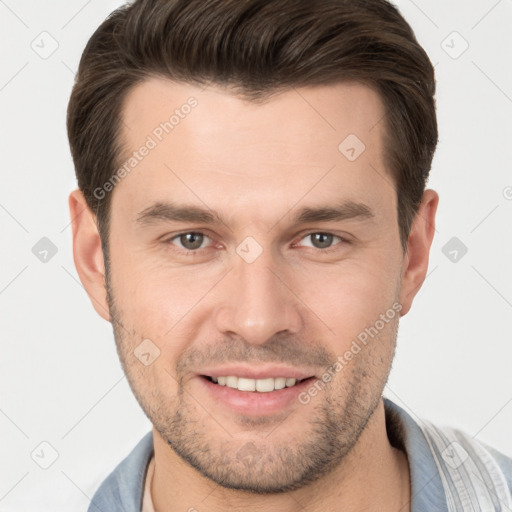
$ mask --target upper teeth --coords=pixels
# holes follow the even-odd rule
[[[285,387],[290,387],[296,385],[297,379],[293,378],[286,378],[282,377],[276,378],[252,379],[233,376],[220,376],[218,377],[212,377],[212,380],[220,385],[229,387],[243,391],[249,391],[268,392],[281,389]]]

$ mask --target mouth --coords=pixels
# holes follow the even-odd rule
[[[256,379],[241,377],[231,375],[227,376],[217,376],[201,375],[202,378],[214,384],[244,392],[255,393],[267,393],[295,387],[302,383],[314,379],[314,376],[304,378],[300,379],[287,377],[272,377]]]
[[[227,409],[230,414],[239,414],[249,417],[275,417],[277,422],[287,411],[289,415],[293,410],[303,411],[298,396],[310,387],[312,383],[316,378],[311,371],[303,371],[297,368],[284,367],[249,368],[244,365],[230,367],[206,369],[197,374],[197,382],[203,384],[197,390],[205,393],[214,403],[220,407],[219,411]]]

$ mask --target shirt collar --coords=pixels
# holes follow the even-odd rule
[[[392,445],[402,450],[406,453],[409,463],[411,483],[411,512],[428,512],[434,510],[438,512],[448,512],[446,497],[438,469],[427,441],[416,421],[403,409],[385,397],[384,402],[386,417],[386,425],[388,436]]]

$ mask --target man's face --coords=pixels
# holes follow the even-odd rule
[[[383,106],[377,94],[361,84],[347,84],[290,90],[262,104],[247,103],[219,89],[205,89],[154,79],[134,87],[125,101],[123,135],[128,154],[147,144],[151,149],[114,189],[111,206],[109,303],[119,355],[134,393],[158,433],[174,451],[203,474],[224,486],[259,492],[278,492],[300,487],[334,468],[354,445],[379,402],[391,366],[398,322],[403,262],[396,211],[396,194],[383,161]],[[275,391],[244,391],[212,382],[229,376],[228,385],[251,386],[257,377],[260,390],[283,386],[283,377],[308,380]],[[160,127],[177,110],[182,114],[168,134]],[[198,104],[180,110],[192,96]]]

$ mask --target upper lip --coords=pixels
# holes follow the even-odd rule
[[[234,376],[251,379],[259,379],[285,377],[286,378],[294,378],[298,380],[302,380],[314,376],[313,372],[284,365],[264,365],[260,366],[236,365],[227,365],[225,366],[218,366],[204,369],[198,372],[199,375],[212,377],[227,376]]]

